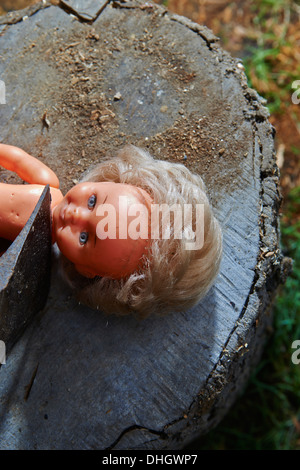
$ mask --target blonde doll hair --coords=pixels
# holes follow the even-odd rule
[[[222,238],[219,224],[214,216],[205,192],[205,186],[200,176],[193,174],[182,164],[153,159],[147,152],[132,145],[127,145],[112,158],[105,160],[87,172],[81,181],[101,182],[106,181],[131,184],[146,190],[156,204],[180,205],[191,204],[194,209],[189,228],[184,224],[184,230],[194,229],[196,204],[204,204],[204,242],[202,248],[197,250],[186,250],[185,230],[181,239],[173,236],[168,239],[154,239],[150,241],[149,249],[142,268],[125,279],[118,280],[102,277],[87,279],[79,274],[72,263],[62,256],[62,265],[65,278],[74,290],[79,301],[107,313],[122,315],[133,313],[143,319],[153,313],[162,315],[171,311],[185,310],[195,305],[208,291],[212,285],[219,270],[222,248]]]

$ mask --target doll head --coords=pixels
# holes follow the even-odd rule
[[[214,216],[205,192],[204,184],[200,176],[192,174],[184,165],[153,159],[147,152],[128,144],[115,157],[105,160],[87,173],[78,186],[85,191],[85,184],[89,182],[91,190],[95,182],[99,184],[99,196],[101,201],[106,189],[120,187],[120,191],[125,188],[133,188],[134,203],[142,199],[149,204],[183,207],[188,204],[192,209],[192,213],[183,226],[181,235],[174,236],[174,225],[170,222],[170,238],[161,237],[144,239],[137,256],[132,264],[133,269],[126,272],[126,262],[124,266],[124,276],[113,277],[99,274],[88,277],[80,267],[77,259],[73,262],[62,255],[61,264],[64,276],[73,289],[78,299],[89,306],[103,311],[107,313],[124,314],[134,313],[143,318],[152,313],[164,314],[173,310],[184,310],[193,306],[208,292],[219,270],[222,248],[222,239],[220,227]],[[191,250],[186,249],[187,234],[195,230],[195,214],[197,205],[203,206],[203,242],[199,248]],[[90,193],[85,194],[85,204],[89,202]],[[144,219],[145,224],[149,213]]]
[[[85,277],[92,278],[98,276],[119,279],[126,277],[139,268],[149,243],[149,211],[151,200],[150,196],[142,189],[132,185],[112,182],[83,182],[73,187],[53,210],[53,237],[63,255],[73,263],[76,270]],[[139,231],[133,231],[134,224],[139,226]],[[136,209],[137,214],[133,213],[132,209]]]

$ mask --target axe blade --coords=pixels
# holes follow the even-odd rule
[[[35,208],[25,226],[17,237],[0,259],[0,340],[6,344],[6,351],[9,351],[24,331],[37,312],[43,308],[46,302],[50,285],[51,263],[51,233],[52,229],[50,203],[51,198],[49,184],[44,189]]]

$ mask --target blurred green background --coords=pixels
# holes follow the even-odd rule
[[[223,48],[243,60],[250,86],[256,89],[266,100],[271,114],[270,121],[277,129],[276,144],[276,159],[281,172],[281,188],[283,199],[281,214],[282,249],[284,254],[294,259],[293,272],[279,291],[274,311],[274,322],[272,335],[266,346],[261,362],[253,374],[243,394],[219,426],[205,436],[189,445],[188,449],[199,450],[223,449],[232,450],[244,449],[253,450],[300,450],[300,364],[293,364],[292,359],[293,352],[292,343],[300,338],[300,0],[248,0],[233,2],[225,0],[156,0],[156,2],[165,5],[172,11],[188,17],[194,21],[207,26],[219,37]],[[37,2],[36,0],[0,0],[0,15],[15,9],[20,9]]]

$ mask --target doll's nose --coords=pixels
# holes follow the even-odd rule
[[[82,225],[87,222],[88,216],[88,211],[83,210],[77,206],[70,204],[66,208],[65,212],[64,217],[66,223],[70,223],[74,225]]]

